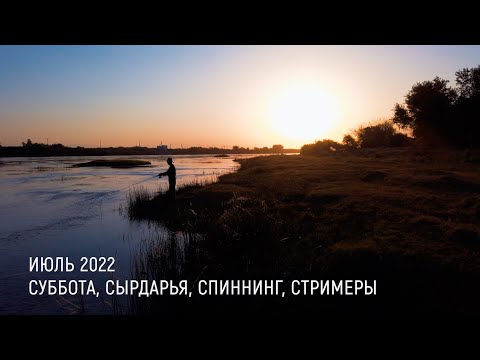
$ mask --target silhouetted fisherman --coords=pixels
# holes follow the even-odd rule
[[[160,178],[165,175],[167,175],[168,176],[169,186],[168,194],[171,199],[175,199],[175,195],[176,177],[176,171],[172,158],[169,157],[167,160],[167,164],[169,165],[169,169],[165,172],[161,173],[158,174],[159,179]]]

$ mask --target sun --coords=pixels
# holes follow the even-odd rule
[[[338,120],[339,108],[335,98],[324,91],[321,88],[309,85],[299,85],[294,87],[290,87],[282,91],[272,100],[268,109],[268,118],[271,128],[276,134],[296,142],[306,142],[323,138],[333,127]]]

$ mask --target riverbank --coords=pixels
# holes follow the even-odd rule
[[[0,157],[35,157],[80,156],[119,156],[123,155],[136,156],[154,155],[161,156],[188,155],[223,155],[228,154],[233,155],[244,154],[242,155],[254,154],[299,153],[300,149],[278,149],[273,147],[253,148],[235,147],[231,149],[212,147],[169,148],[151,148],[138,146],[132,147],[107,147],[89,148],[77,146],[78,147],[70,147],[59,144],[50,145],[27,142],[24,146],[0,146]]]
[[[238,172],[221,176],[219,182],[202,186],[189,186],[179,190],[176,201],[172,203],[163,195],[139,201],[130,208],[130,217],[161,220],[172,229],[204,234],[204,239],[196,245],[198,266],[187,275],[193,278],[282,279],[287,283],[295,279],[377,280],[377,296],[292,296],[282,299],[261,300],[257,297],[239,301],[247,313],[252,309],[274,313],[314,313],[395,314],[480,313],[480,292],[477,286],[480,274],[478,254],[480,247],[480,154],[473,154],[467,161],[463,152],[410,149],[380,149],[347,153],[333,153],[315,157],[277,155],[243,160]],[[204,299],[202,303],[218,304],[219,300]],[[230,300],[221,300],[222,306]]]

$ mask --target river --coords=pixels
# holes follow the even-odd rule
[[[0,260],[0,314],[77,314],[80,307],[85,314],[112,314],[108,299],[104,297],[102,285],[109,279],[129,279],[132,259],[141,241],[165,230],[161,225],[129,220],[121,210],[125,205],[128,192],[136,186],[143,186],[153,193],[167,189],[168,181],[166,177],[159,179],[155,175],[167,169],[166,156],[112,156],[107,159],[136,159],[150,161],[153,166],[123,169],[104,167],[73,167],[72,165],[106,157],[0,158]],[[234,155],[223,158],[208,155],[196,156],[173,156],[177,172],[177,187],[196,180],[213,181],[222,174],[234,171],[240,166],[233,159],[251,157],[255,155]],[[40,283],[47,284],[46,280],[53,280],[52,284],[58,284],[58,280],[92,280],[101,296],[88,295],[81,298],[75,296],[44,293],[40,295]],[[73,272],[56,272],[30,271],[29,258],[67,258],[76,267]],[[83,257],[114,257],[114,272],[80,272]]]

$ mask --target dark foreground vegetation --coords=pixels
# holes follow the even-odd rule
[[[179,189],[176,202],[171,202],[163,194],[153,197],[143,192],[133,193],[129,203],[130,218],[159,220],[172,230],[171,238],[151,241],[137,260],[134,272],[138,278],[189,280],[192,287],[201,279],[281,279],[288,285],[293,279],[338,280],[377,280],[377,296],[320,295],[252,296],[195,296],[188,298],[158,296],[136,299],[134,310],[139,313],[198,314],[371,314],[480,314],[480,156],[480,152],[430,150],[409,147],[396,149],[369,149],[352,152],[330,152],[320,156],[273,156],[241,160],[241,168],[238,172],[222,176],[217,183]]]

